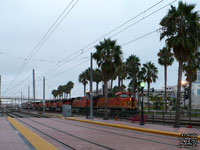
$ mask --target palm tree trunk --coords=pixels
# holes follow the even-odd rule
[[[86,94],[86,84],[84,84],[84,97]]]
[[[132,106],[133,108],[134,104],[133,105],[134,101],[134,100],[136,96],[135,91],[136,91],[135,84],[135,74],[134,74],[132,79],[133,83],[132,82],[133,86],[133,93]]]
[[[189,124],[191,124],[191,113],[192,105],[191,107],[192,99],[191,95],[192,85],[192,77],[189,77],[189,89],[188,93],[189,97]]]
[[[121,82],[120,76],[118,76],[118,89],[120,86],[120,80]]]
[[[96,82],[96,95],[98,95],[98,86],[99,82]]]
[[[164,76],[165,80],[165,110],[167,113],[167,65],[164,66],[164,70],[165,78]]]
[[[123,77],[121,80],[121,87],[123,84]]]
[[[109,81],[104,81],[104,86],[105,100],[105,109],[104,118],[102,119],[107,120],[108,120],[108,99],[107,86],[107,82]]]
[[[181,82],[182,76],[183,66],[183,62],[179,61],[178,76],[178,80],[177,91],[177,95],[176,110],[175,122],[174,126],[175,128],[179,128],[180,126],[180,106],[181,92]]]
[[[148,101],[148,113],[149,111],[149,96],[150,84],[151,83],[147,82],[148,86],[148,91],[147,95]]]
[[[113,79],[111,79],[111,90],[113,86]]]

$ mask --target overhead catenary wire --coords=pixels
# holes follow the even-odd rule
[[[38,82],[39,81],[43,81],[43,79],[39,76],[36,74],[35,74],[37,78],[39,78]],[[50,89],[54,89],[53,86],[49,85],[51,84],[45,83]]]
[[[157,3],[151,6],[135,16],[121,24],[115,28],[111,30],[94,41],[87,45],[82,48],[80,49],[82,50],[79,50],[73,53],[69,56],[61,60],[62,61],[63,61],[72,56],[76,53],[81,51],[86,48],[97,42],[101,39],[113,32],[125,25],[135,19],[140,16],[146,12],[159,4],[165,0],[162,0]]]
[[[121,46],[125,46],[138,40],[152,34],[159,31],[160,29],[161,31],[161,28],[157,28],[159,29],[154,30],[143,35],[134,39],[127,42],[121,45]]]
[[[176,1],[178,0],[175,0],[162,7],[156,10],[148,15],[147,15],[141,19],[130,25],[116,33],[110,36],[110,38],[111,38],[126,30],[140,22],[145,19],[151,16],[161,10],[170,5]]]
[[[55,25],[51,30],[48,35],[47,35],[45,39],[43,39],[43,40],[39,46],[31,56],[32,57],[35,55],[44,44],[52,34],[57,28],[61,23],[67,16],[77,4],[79,1],[80,0],[77,0],[73,6],[72,4],[72,6],[69,10],[60,20],[61,21],[57,20],[60,21],[56,24]]]
[[[72,0],[62,12],[53,24],[46,33],[36,46],[34,48],[31,52],[26,58],[26,59],[22,65],[17,73],[17,75],[16,76],[8,87],[10,87],[13,83],[14,85],[15,80],[17,79],[19,75],[27,64],[28,64],[29,60],[37,53],[42,46],[52,34],[55,30],[66,17],[71,11],[78,2],[80,0],[77,0],[73,6],[71,8],[65,15],[64,14],[67,10],[74,0]],[[59,19],[63,16],[63,15],[65,16],[61,19]],[[60,21],[59,22],[59,23],[56,22]]]
[[[125,46],[131,43],[136,42],[136,41],[141,39],[154,33],[159,31],[160,29],[161,31],[161,28],[157,28],[159,29],[154,30],[143,35],[134,39],[127,42],[121,45],[121,46]],[[58,73],[47,78],[46,80],[48,80],[55,77],[60,75],[72,69],[74,69],[74,68],[79,66],[89,61],[91,59],[89,59],[85,61],[80,63],[81,64],[78,64],[64,71]]]
[[[5,56],[14,58],[25,61],[28,59],[26,58],[25,58],[18,56],[12,55],[4,52],[0,52],[0,55],[4,55]],[[60,63],[60,61],[53,60],[39,59],[29,59],[29,61],[33,61],[44,62],[48,62],[56,64],[54,63]]]
[[[53,66],[48,69],[44,74],[46,74],[51,71],[55,68],[57,69],[58,68],[67,62],[64,62],[67,58],[68,59],[76,54],[80,52],[81,53],[83,54],[84,52],[83,50],[92,45],[104,37],[115,31],[128,23],[140,16],[151,9],[158,5],[165,0],[162,0],[160,1],[146,9],[140,13],[128,20],[121,24],[115,28],[111,30],[94,41],[80,49],[76,51],[70,55],[59,61],[61,62],[58,66],[56,65]],[[79,53],[78,56],[80,55]],[[76,55],[75,57],[77,57]],[[71,60],[73,60],[72,58]],[[70,61],[66,61],[68,62]]]
[[[10,88],[8,88],[3,92],[6,93],[11,90],[15,88],[28,80],[32,75],[32,73],[30,74],[23,80],[16,84]]]
[[[48,80],[62,74],[75,68],[83,64],[85,64],[85,63],[90,61],[90,59],[88,59],[78,64],[73,66],[70,68],[68,68],[68,69],[58,73],[47,78],[45,79]]]

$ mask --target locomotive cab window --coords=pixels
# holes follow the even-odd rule
[[[126,98],[130,96],[126,94],[125,94],[121,94],[120,97],[122,98]]]

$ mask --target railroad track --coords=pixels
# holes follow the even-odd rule
[[[112,150],[114,149],[107,146],[94,142],[90,140],[85,139],[78,136],[72,134],[68,132],[60,130],[45,124],[39,122],[29,118],[25,118],[26,119],[36,123],[42,125],[58,132],[60,132],[66,135],[71,136],[78,139],[86,142],[100,147],[105,149]],[[69,149],[69,148],[73,150],[75,150],[74,148],[59,140],[57,138],[50,135],[39,129],[28,123],[27,123],[24,121],[18,118],[24,118],[24,117],[20,115],[13,113],[6,113],[10,116],[13,117],[20,122],[21,122],[32,128],[37,131],[53,139],[59,143],[63,145]]]
[[[170,118],[164,117],[164,120],[163,117],[159,117],[155,116],[154,117],[150,116],[147,120],[148,123],[162,124],[166,125],[170,125],[174,124],[174,118]],[[200,127],[200,120],[191,120],[191,125],[196,127]],[[189,123],[189,118],[188,120],[186,119],[180,119],[180,125],[188,125]],[[129,119],[130,118],[134,116],[132,115],[133,116],[119,117],[118,116],[118,120],[128,121]],[[115,116],[109,116],[109,118],[113,119],[117,119],[116,118]],[[102,118],[102,116],[96,116],[94,117],[101,118]]]
[[[174,124],[174,118],[170,118],[156,117],[149,117],[147,120],[147,122],[153,123],[166,124]],[[191,120],[191,124],[192,126],[196,126],[199,127],[200,125],[200,121],[196,120]],[[186,119],[180,119],[180,124],[183,125],[188,125],[189,123],[189,118],[188,120]]]
[[[137,139],[147,141],[154,143],[158,143],[166,145],[175,146],[177,145],[175,145],[162,142],[160,142],[153,140],[149,139],[141,138],[137,136],[128,135],[114,132],[112,131],[121,131],[127,133],[132,133],[140,135],[143,135],[151,137],[156,137],[160,138],[169,139],[175,141],[173,140],[177,140],[178,139],[171,137],[167,137],[166,135],[166,137],[158,135],[156,135],[140,132],[127,130],[115,128],[109,127],[107,127],[99,125],[92,124],[93,127],[90,127],[82,125],[80,123],[78,124],[69,122],[69,121],[57,119],[51,119],[52,122],[52,120],[54,121],[63,123],[68,124],[70,124],[74,126],[85,128],[87,129],[99,131],[112,134],[117,135],[118,135],[134,139]],[[94,127],[98,127],[98,129],[96,128]],[[103,130],[103,129],[107,129],[107,130]],[[108,130],[109,128],[109,131],[106,131]]]
[[[28,115],[33,117],[40,118],[51,118],[49,117],[44,115],[29,113],[31,112],[23,112],[25,111],[21,112],[20,113]]]
[[[28,118],[32,117],[37,118],[50,118],[50,117],[42,115],[29,113],[30,112],[15,112],[7,111],[7,113],[11,114],[15,114],[15,116],[17,116],[21,118]]]

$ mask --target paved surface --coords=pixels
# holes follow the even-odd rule
[[[106,123],[119,124],[126,125],[130,126],[143,128],[154,129],[165,131],[179,132],[184,133],[195,133],[200,135],[200,129],[196,128],[187,128],[185,127],[175,128],[171,126],[163,125],[159,125],[147,123],[146,124],[141,126],[138,121],[133,123],[129,121],[122,121],[108,120],[104,120],[97,118],[95,118],[90,121],[102,122]],[[88,120],[84,117],[72,117],[75,118],[84,120]]]
[[[177,137],[173,137],[148,133],[133,131],[129,130],[103,126],[102,125],[92,124],[81,122],[56,118],[15,118],[22,125],[26,127],[59,149],[64,150],[68,149],[85,150],[101,150],[105,149],[128,150],[134,150],[132,149],[141,150],[177,150],[181,150],[176,146],[180,143]],[[8,121],[4,118],[0,118],[0,150],[20,150],[31,149],[24,142],[17,134],[15,130],[9,125]],[[124,121],[106,120],[98,119],[94,118],[93,121],[109,123],[126,125],[130,126],[146,128],[177,132],[190,133],[195,133],[200,134],[200,129],[175,128],[168,126],[157,125],[151,124],[145,124],[144,126],[140,126],[139,123],[133,123]],[[86,120],[85,117],[76,117],[74,118]],[[200,149],[200,143],[198,148],[196,149]]]
[[[19,118],[26,123],[22,123],[31,129],[27,124],[29,124],[38,129],[41,130],[51,136],[75,149],[85,150],[92,149],[90,150],[106,149],[129,150],[137,149],[138,150],[167,150],[171,149],[175,150],[180,148],[175,147],[179,144],[178,138],[152,134],[148,133],[144,133],[135,131],[131,131],[123,129],[119,129],[111,127],[108,127],[80,122],[74,121],[55,118]],[[47,136],[45,136],[38,132],[39,135],[49,141],[53,144],[59,146],[59,149],[67,149],[63,145],[53,140]],[[105,122],[113,122],[115,121],[109,120]],[[124,124],[127,122],[116,122],[119,123]],[[95,119],[95,121],[100,121],[100,119]]]
[[[57,150],[57,148],[56,147],[45,140],[29,129],[24,126],[14,119],[10,117],[8,117],[8,121],[23,135],[32,146],[34,149],[41,150]]]
[[[0,118],[0,150],[28,150],[29,148],[24,142],[22,139],[11,126],[7,120],[5,118],[1,117]]]

